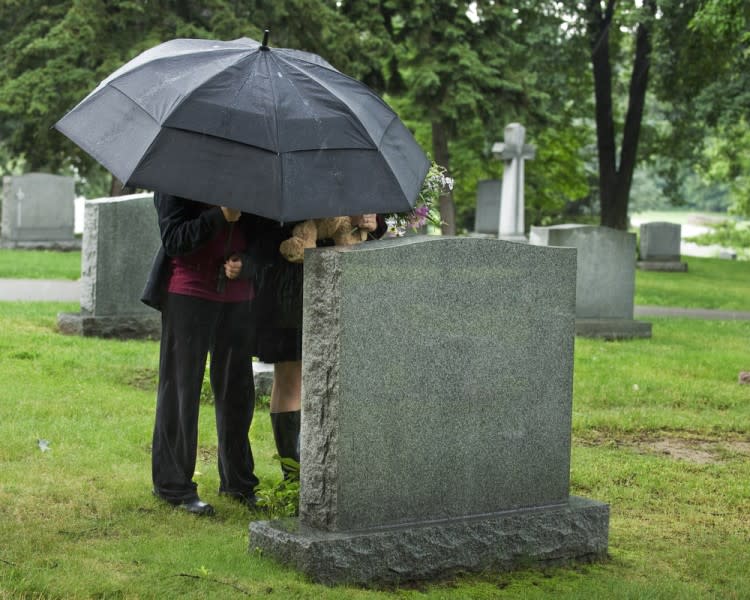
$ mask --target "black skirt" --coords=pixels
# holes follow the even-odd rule
[[[253,318],[255,326],[254,355],[264,362],[271,363],[302,360],[303,263],[290,263],[280,254],[279,245],[291,236],[295,223],[280,224],[273,221],[263,219],[260,233],[253,244],[251,254],[256,268],[255,281],[256,298],[253,303]],[[378,239],[388,230],[384,220],[379,214],[377,230],[370,235],[368,239]],[[333,246],[333,240],[317,240],[317,246]]]
[[[270,225],[256,241],[252,254],[256,263],[255,284],[256,295],[253,304],[253,319],[255,326],[254,354],[263,362],[270,363],[301,360],[303,289],[303,263],[289,263],[279,252],[279,244],[290,237],[294,223],[282,225],[276,224]]]
[[[264,265],[256,278],[256,297],[253,303],[253,319],[255,323],[255,353],[260,360],[267,363],[301,360],[302,326],[303,265],[291,263],[281,258],[278,264]]]

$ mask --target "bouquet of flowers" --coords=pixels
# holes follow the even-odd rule
[[[388,228],[387,235],[391,237],[402,237],[410,227],[415,231],[419,228],[429,224],[439,227],[443,224],[440,217],[439,206],[439,198],[445,191],[453,189],[454,180],[446,175],[446,169],[433,161],[427,174],[415,206],[411,211],[386,215],[385,221]]]

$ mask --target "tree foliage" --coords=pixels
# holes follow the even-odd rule
[[[448,232],[471,227],[477,180],[501,176],[503,166],[489,152],[509,122],[522,122],[538,155],[527,164],[527,222],[541,223],[558,218],[568,205],[600,206],[602,224],[625,228],[635,165],[648,159],[659,173],[665,195],[677,196],[686,170],[697,170],[706,180],[730,184],[737,210],[748,212],[749,164],[740,144],[746,144],[750,109],[750,5],[744,0],[644,0],[635,4],[607,0],[519,0],[515,2],[436,0],[119,0],[0,0],[3,62],[0,66],[0,143],[4,164],[35,170],[59,171],[71,167],[94,181],[103,170],[51,126],[114,69],[147,48],[176,37],[233,39],[244,36],[260,39],[263,29],[271,29],[271,45],[313,51],[385,96],[437,162],[448,168],[457,185],[441,202]]]
[[[750,4],[742,0],[660,0],[663,21],[655,46],[654,92],[659,101],[660,115],[665,125],[654,139],[650,154],[659,157],[661,174],[667,179],[667,191],[674,203],[683,203],[685,199],[679,196],[685,171],[691,170],[702,175],[709,184],[728,184],[732,192],[736,211],[748,213],[746,180],[750,173],[750,165],[742,160],[746,152],[745,124],[750,118]],[[720,140],[732,140],[727,145]]]
[[[578,114],[572,108],[580,105],[581,79],[564,66],[566,61],[578,56],[579,49],[565,45],[560,32],[560,16],[538,10],[538,3],[526,1],[511,5],[494,2],[407,2],[391,0],[377,3],[343,2],[346,11],[352,16],[377,14],[382,20],[374,28],[389,37],[391,54],[382,59],[384,85],[409,123],[418,123],[417,136],[438,163],[448,168],[456,183],[452,196],[444,196],[441,203],[447,233],[469,226],[474,207],[476,184],[479,179],[501,176],[503,166],[489,153],[493,143],[502,139],[505,125],[516,120],[526,126],[531,143],[537,135],[545,145],[539,148],[538,159],[527,170],[530,193],[526,195],[528,212],[534,215],[560,210],[566,203],[565,193],[583,194],[583,170],[578,150],[563,146],[579,136],[583,128],[571,124]],[[369,7],[366,11],[349,9],[365,4]],[[372,10],[374,3],[379,5],[379,11]],[[371,16],[367,26],[373,27]]]

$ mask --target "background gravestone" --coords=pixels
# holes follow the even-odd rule
[[[608,507],[596,501],[569,497],[570,448],[575,304],[575,250],[543,248],[493,239],[424,237],[373,242],[354,247],[320,249],[306,252],[304,281],[303,390],[300,519],[252,523],[249,544],[325,583],[394,581],[435,577],[456,571],[509,568],[603,557],[607,550]]]
[[[639,269],[651,271],[661,271],[682,272],[687,271],[687,264],[680,261],[681,225],[667,222],[649,222],[640,225],[639,234],[639,249],[640,259],[637,264]]]
[[[4,176],[3,181],[3,189],[1,231],[2,245],[6,247],[75,249],[81,246],[74,236],[74,180],[70,177],[40,173],[30,173],[18,176]]]
[[[634,320],[635,268],[635,234],[604,227],[573,224],[564,224],[550,227],[531,227],[530,244],[545,246],[577,247],[576,304],[576,334],[585,337],[599,337],[607,339],[651,338],[651,324]]]
[[[502,189],[502,181],[493,179],[479,181],[477,185],[477,199],[474,228],[474,232],[478,234],[489,234],[496,237],[499,230],[500,208]]]
[[[155,255],[161,244],[157,215],[153,205],[153,194],[145,193],[118,197],[89,200],[85,204],[81,284],[81,311],[77,314],[62,313],[58,317],[58,327],[65,333],[89,336],[131,338],[160,337],[160,314],[139,301]]]

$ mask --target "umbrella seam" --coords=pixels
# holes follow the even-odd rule
[[[279,159],[279,175],[282,188],[281,201],[281,207],[280,214],[285,214],[284,195],[283,191],[285,183],[284,174],[284,161],[282,157],[282,153],[278,151]],[[278,113],[275,109],[273,112],[274,116],[274,125],[276,137],[276,147],[280,150],[278,114]],[[274,85],[268,85],[273,95],[273,105],[276,106],[277,99]],[[263,55],[271,55],[271,51],[266,51]]]
[[[415,197],[414,202],[410,201],[406,193],[389,160],[383,153],[378,151],[377,157],[384,162],[387,168],[386,170],[391,180],[395,182],[396,186],[401,192],[402,195],[411,209],[417,201]],[[398,117],[394,117],[385,129],[384,134],[388,131],[393,124],[399,120]]]
[[[290,61],[282,56],[279,56],[287,65],[309,78],[327,92],[336,98],[346,110],[357,122],[362,123],[359,118],[342,98],[317,77],[306,72]],[[398,118],[394,111],[373,91],[363,83],[335,69],[334,72],[354,82],[358,85],[366,87],[381,104],[393,115],[393,118]],[[385,128],[383,133],[377,143],[373,138],[370,132],[362,125],[363,129],[376,148],[379,148],[387,128]],[[324,67],[305,60],[307,64]],[[393,119],[388,124],[390,127]]]
[[[112,84],[112,82],[131,74],[136,73],[153,64],[174,59],[180,57],[187,57],[198,54],[208,54],[212,52],[211,48],[180,55],[168,55],[148,60],[128,70],[118,74],[117,71],[127,66],[128,62],[102,80],[97,87],[91,92],[93,93],[101,87],[105,87]],[[247,50],[233,49],[224,49],[214,51],[218,54],[225,54],[230,55],[239,52],[247,53]],[[140,57],[138,54],[133,60]]]
[[[122,90],[110,83],[103,87],[102,87],[101,91],[108,87],[120,94],[129,100],[132,104],[161,128],[161,124],[142,106]],[[122,183],[128,185],[130,179],[141,163],[143,158],[153,146],[159,136],[159,130],[158,130],[149,143],[144,153],[142,153],[141,157],[134,165],[127,177],[122,178]],[[109,167],[106,168],[114,174],[114,170]],[[90,154],[94,155],[93,148]],[[79,146],[83,147],[80,143],[76,142]],[[96,90],[90,95],[93,96]],[[88,152],[87,148],[82,148],[85,150]]]
[[[278,156],[282,154],[274,150],[270,150],[261,146],[247,143],[236,139],[210,133],[201,132],[182,127],[162,125],[160,130],[182,131],[191,134],[198,135],[223,141],[230,142],[243,146],[260,150]]]
[[[332,70],[336,73],[360,86],[363,86],[367,89],[372,92],[373,96],[387,109],[392,112],[394,112],[392,108],[371,88],[359,80],[334,68],[332,69],[311,61],[300,58],[299,61],[304,62],[312,66],[324,68],[328,70]],[[283,53],[278,53],[282,55],[279,57],[285,60],[285,61],[299,70],[300,69],[283,56]],[[324,83],[319,85],[325,87]],[[318,81],[317,77],[315,80]],[[330,90],[326,87],[329,92]]]
[[[260,51],[257,49],[253,49],[237,60],[223,69],[213,74],[209,77],[198,84],[177,103],[171,111],[167,118],[173,114],[180,106],[194,95],[199,89],[207,84],[213,79],[223,74],[228,69],[236,66],[241,62],[250,58]],[[256,147],[280,155],[280,152],[266,148],[263,148],[231,138],[225,136],[226,139],[231,139],[236,142],[252,147]],[[164,127],[188,131],[192,130],[161,124]],[[240,89],[242,89],[250,78],[250,74],[248,73]],[[229,107],[227,106],[223,109],[222,114],[226,114]],[[278,122],[277,125],[277,135],[276,146],[279,147],[278,140]],[[239,89],[234,97],[235,101],[239,96]],[[213,135],[209,133],[199,132],[205,135]],[[237,106],[236,102],[233,106]]]
[[[249,56],[254,50],[244,51],[235,61],[207,77],[194,86],[192,90],[185,94],[181,94],[181,98],[173,105],[165,115],[164,122],[187,100],[201,87],[210,81]],[[110,82],[105,85],[115,89],[124,95],[140,108],[162,127],[164,121],[159,121],[152,115],[139,103],[121,89],[115,85],[115,82]],[[140,70],[141,66],[128,72],[128,74]],[[166,57],[157,59],[157,61],[166,60],[173,57]]]
[[[123,184],[127,185],[133,174],[137,171],[139,166],[142,164],[144,157],[147,157],[159,137],[161,129],[161,123],[142,106],[127,94],[116,86],[109,84],[108,85],[113,89],[124,96],[130,101],[139,109],[156,123],[159,127],[159,129],[149,143],[147,148],[141,155],[140,159],[136,162],[134,167],[127,179]]]
[[[162,125],[150,112],[137,101],[128,94],[123,90],[115,85],[111,83],[106,85],[126,98],[151,119],[157,124],[161,127]]]

